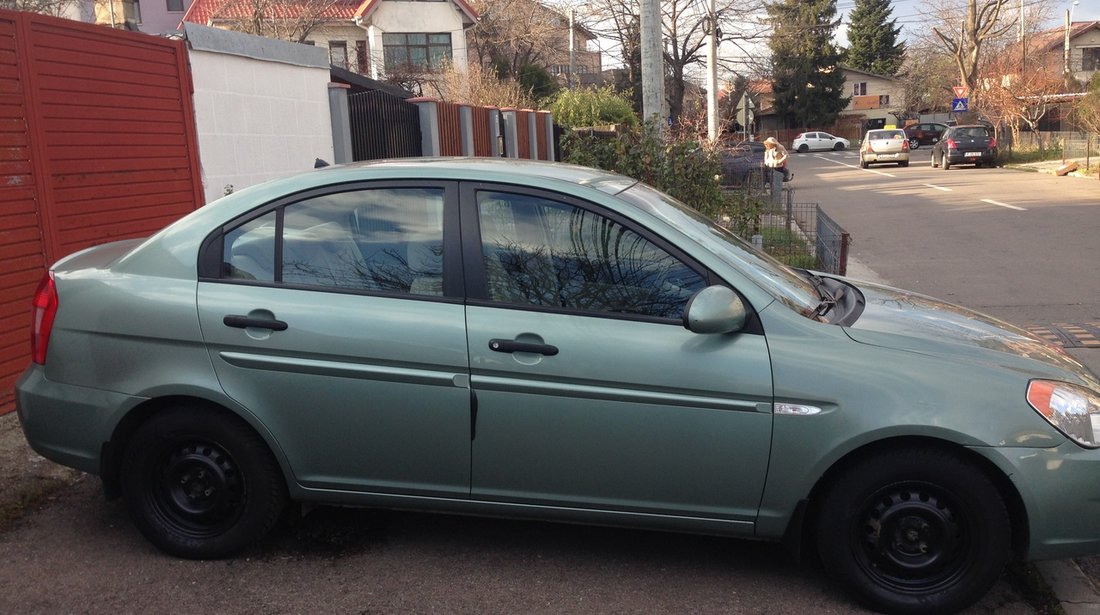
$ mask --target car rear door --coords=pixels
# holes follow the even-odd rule
[[[212,362],[225,392],[266,427],[288,460],[296,479],[306,487],[465,498],[469,489],[470,426],[467,352],[454,184],[414,182],[333,187],[273,203],[227,225],[205,242],[198,294],[200,321]]]
[[[681,325],[686,299],[708,284],[708,272],[668,244],[626,220],[588,202],[531,189],[468,184],[463,186],[463,236],[469,298],[467,319],[476,426],[472,457],[472,498],[568,508],[586,520],[608,520],[607,515],[675,515],[715,530],[751,532],[761,496],[770,448],[771,371],[766,343],[759,331],[722,335],[695,335]]]

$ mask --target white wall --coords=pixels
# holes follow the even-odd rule
[[[274,178],[312,169],[317,158],[333,162],[333,149],[328,94],[329,72],[327,68],[296,65],[192,48],[190,52],[199,153],[207,202],[222,197],[227,184],[239,189]]]

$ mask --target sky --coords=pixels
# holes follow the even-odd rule
[[[909,34],[905,29],[918,26],[924,21],[922,13],[928,10],[926,0],[893,0],[893,9],[892,16],[903,29],[901,36],[905,37]],[[1072,15],[1073,21],[1100,21],[1100,0],[1078,0],[1079,4],[1073,8]],[[1065,12],[1072,5],[1072,0],[1053,0],[1052,4],[1057,15],[1047,27],[1054,27],[1064,24]],[[847,22],[847,15],[855,5],[855,0],[837,0],[838,13],[844,17],[843,30]],[[847,42],[845,33],[838,31],[838,38],[843,45]],[[1036,0],[1024,0],[1025,7]],[[1009,4],[1014,7],[1018,7],[1020,3],[1014,1]]]

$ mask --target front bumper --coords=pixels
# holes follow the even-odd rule
[[[109,440],[119,417],[125,409],[140,403],[141,399],[113,392],[52,382],[45,377],[45,369],[37,365],[31,365],[16,383],[16,409],[26,438],[32,449],[47,459],[92,474],[100,474],[100,454],[103,444]]]

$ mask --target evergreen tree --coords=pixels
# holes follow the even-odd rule
[[[776,111],[788,127],[810,127],[831,125],[850,100],[845,94],[845,79],[838,65],[842,56],[832,39],[839,22],[836,18],[836,0],[784,0],[766,7],[775,29],[770,44],[772,50],[773,84]]]
[[[883,75],[894,76],[901,67],[906,45],[898,40],[901,29],[891,17],[892,9],[891,0],[856,0],[855,5],[850,15],[851,24],[848,30],[849,47],[846,56],[846,64],[857,69]]]

